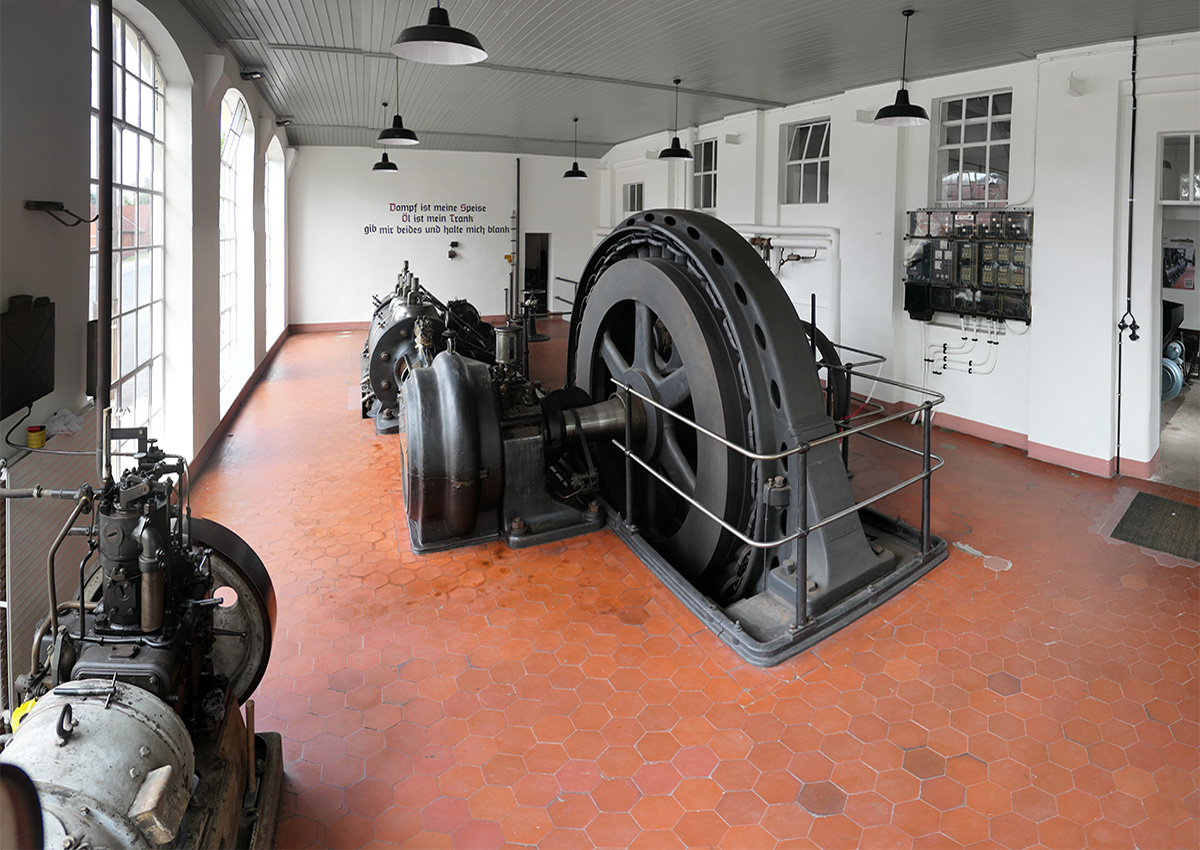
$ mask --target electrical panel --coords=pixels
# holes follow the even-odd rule
[[[904,260],[905,269],[904,298],[905,309],[913,319],[928,320],[937,312],[1030,322],[1030,274],[1033,221],[1033,211],[1028,209],[990,210],[925,210],[909,211]]]

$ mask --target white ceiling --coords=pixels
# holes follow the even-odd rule
[[[903,42],[903,7],[914,5],[907,76],[918,79],[1024,60],[1042,52],[1104,42],[1200,30],[1200,3],[1190,0],[1014,0],[1008,2],[828,0],[444,0],[453,25],[473,31],[490,54],[485,64],[455,67],[399,62],[399,104],[404,120],[427,148],[571,155],[572,116],[579,115],[580,157],[600,156],[614,144],[662,130],[672,125],[673,77],[682,77],[679,124],[686,127],[748,110],[802,102],[854,88],[898,80]],[[291,144],[370,146],[396,109],[396,62],[389,47],[405,26],[424,23],[431,0],[181,0],[219,44],[225,44],[245,67],[262,69],[267,76],[256,84],[278,115],[294,119],[287,131]]]

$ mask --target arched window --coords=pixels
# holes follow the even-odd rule
[[[253,124],[249,119],[246,101],[239,92],[231,88],[223,98],[221,110],[220,177],[219,194],[220,284],[219,288],[220,334],[219,369],[221,415],[227,412],[251,372],[253,336],[253,228],[251,186],[253,166]]]
[[[283,331],[286,323],[285,304],[285,168],[283,149],[278,138],[273,138],[267,149],[265,167],[264,206],[266,337],[266,348],[270,347]]]
[[[164,421],[164,226],[165,82],[154,52],[141,33],[121,15],[113,12],[111,24],[114,32],[114,65],[113,214],[112,402],[115,426],[124,427],[148,426],[151,434],[162,437]],[[99,67],[99,8],[91,6],[91,183],[92,217],[96,214],[99,186],[98,150],[100,74],[110,72]],[[95,223],[91,233],[90,287],[92,320],[99,314],[96,299],[99,248]]]

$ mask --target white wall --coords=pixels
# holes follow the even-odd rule
[[[0,11],[0,301],[17,292],[51,296],[57,304],[56,392],[36,405],[31,421],[42,422],[58,407],[78,408],[84,401],[85,328],[88,312],[88,228],[65,229],[42,214],[23,211],[23,199],[60,200],[80,214],[88,209],[89,0],[3,0]],[[286,148],[286,137],[274,128],[274,117],[254,86],[238,79],[239,66],[176,0],[115,0],[114,7],[144,33],[159,58],[167,85],[166,120],[166,384],[167,433],[161,436],[164,448],[194,457],[220,424],[217,375],[218,328],[218,220],[219,104],[226,90],[234,85],[246,97],[256,128],[267,128],[259,141],[254,171],[255,241],[262,241],[263,151],[274,134]],[[254,364],[264,356],[263,310],[255,311]],[[255,301],[261,303],[264,275],[263,251],[256,249],[254,268]],[[15,417],[0,424],[6,432]]]
[[[56,305],[55,392],[35,404],[29,423],[43,423],[58,408],[78,409],[84,403],[85,339],[88,310],[89,239],[87,225],[67,229],[45,213],[23,210],[26,199],[62,201],[68,210],[86,217],[89,209],[89,5],[86,1],[48,3],[31,0],[6,0],[0,4],[0,311],[8,309],[8,298],[16,293],[50,297]],[[23,411],[0,423],[5,434],[22,415]],[[23,433],[17,432],[13,441],[23,442]],[[2,446],[4,457],[13,452]]]
[[[440,299],[466,298],[485,315],[504,314],[510,267],[504,256],[513,251],[512,214],[516,205],[516,157],[503,154],[393,149],[388,157],[399,166],[397,172],[372,172],[382,151],[362,148],[306,147],[299,150],[288,183],[290,250],[290,323],[302,325],[369,321],[372,295],[390,292],[406,259],[413,273]],[[570,158],[520,156],[522,232],[550,232],[550,275],[576,280],[590,252],[598,205],[599,162],[581,159],[579,163],[591,178],[586,182],[561,178],[571,164]],[[559,282],[551,292],[571,299],[575,288]],[[449,259],[450,241],[458,241],[457,258]],[[433,204],[457,207],[455,212],[434,210]],[[466,232],[470,227],[484,227],[485,234]],[[450,227],[462,227],[464,232],[448,233]],[[404,228],[420,229],[419,233],[404,232]]]
[[[748,233],[754,226],[830,232],[841,242],[835,258],[785,268],[781,278],[796,302],[803,303],[809,290],[837,297],[839,307],[818,313],[830,337],[889,356],[882,374],[943,391],[942,422],[1029,449],[1032,456],[1106,475],[1116,450],[1116,323],[1124,310],[1130,42],[1040,56],[1032,61],[909,83],[912,99],[931,110],[936,99],[1000,89],[1013,90],[1010,203],[1033,207],[1035,216],[1031,280],[1033,322],[999,326],[999,346],[976,345],[981,369],[932,377],[925,368],[926,345],[962,344],[958,317],[939,314],[933,323],[912,322],[903,311],[901,254],[907,210],[931,205],[936,125],[898,130],[874,125],[869,118],[894,97],[896,84],[854,90],[824,100],[735,117],[688,131],[683,139],[718,138],[718,215]],[[1133,309],[1142,327],[1141,341],[1125,344],[1121,456],[1147,475],[1158,447],[1158,352],[1161,238],[1156,197],[1160,135],[1200,129],[1200,38],[1193,34],[1140,42]],[[815,205],[781,205],[781,127],[823,117],[832,122],[830,203]],[[666,165],[646,158],[668,138],[662,133],[618,145],[604,158],[611,174],[601,206],[603,224],[620,220],[620,187],[632,178],[646,180],[646,208],[683,202],[672,168],[690,176],[690,166]],[[1080,98],[1066,92],[1070,73],[1084,82]],[[741,128],[740,145],[724,143],[733,126]]]

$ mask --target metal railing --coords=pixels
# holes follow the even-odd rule
[[[794,532],[768,540],[753,539],[717,515],[633,452],[633,405],[625,404],[625,442],[612,439],[612,445],[624,454],[626,480],[625,521],[630,531],[636,533],[636,518],[634,508],[633,464],[637,464],[654,478],[738,540],[758,551],[793,543],[796,568],[796,608],[792,632],[800,631],[808,621],[808,538],[813,531],[838,521],[918,482],[922,488],[922,509],[920,529],[920,552],[923,557],[930,554],[930,485],[932,473],[945,465],[942,458],[931,453],[932,408],[945,400],[943,394],[880,376],[873,380],[926,396],[926,400],[865,424],[845,428],[815,440],[801,442],[793,448],[771,453],[756,452],[737,444],[666,407],[622,382],[611,379],[617,387],[631,396],[758,465],[768,461],[778,461],[798,456],[797,507],[798,527]],[[857,434],[922,459],[922,472],[809,525],[808,517],[808,455],[813,449]],[[919,450],[869,432],[887,423],[919,414],[922,420],[922,448]],[[764,478],[759,467],[758,481],[764,481],[764,491],[778,485]],[[854,367],[822,364],[827,369],[848,372]],[[764,522],[756,522],[756,533],[765,536]],[[764,504],[769,497],[765,492],[758,497]]]

